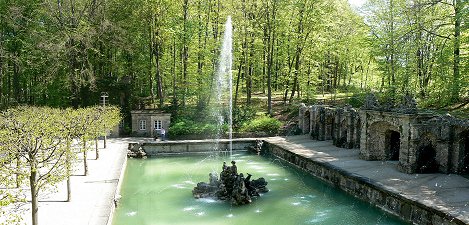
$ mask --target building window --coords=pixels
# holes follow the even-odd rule
[[[161,130],[162,126],[162,121],[161,120],[158,120],[154,121],[154,129],[157,130]]]
[[[140,120],[139,126],[140,128],[140,130],[146,130],[146,120]]]

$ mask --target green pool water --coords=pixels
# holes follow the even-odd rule
[[[269,192],[254,200],[250,205],[238,206],[231,206],[229,202],[225,202],[212,199],[193,199],[191,191],[197,182],[208,182],[208,173],[214,171],[220,173],[223,161],[231,162],[230,157],[214,156],[193,156],[162,157],[147,159],[128,159],[127,166],[121,192],[122,197],[113,219],[113,225],[172,225],[177,224],[212,225],[257,225],[320,224],[343,225],[360,224],[406,224],[400,220],[325,183],[299,170],[292,168],[282,161],[278,159],[242,153],[236,153],[231,157],[237,162],[238,172],[251,173],[254,179],[264,177],[268,182]]]

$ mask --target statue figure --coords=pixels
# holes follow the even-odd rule
[[[214,173],[209,173],[209,184],[212,186],[218,186],[219,184],[218,177],[217,173],[213,172]]]
[[[235,161],[231,161],[232,166],[231,167],[232,175],[236,176],[237,174],[238,176],[237,170],[237,166],[235,164],[237,163]]]
[[[138,143],[129,143],[127,154],[127,157],[130,158],[145,158],[147,157],[147,153],[145,151],[142,147],[142,144]]]
[[[416,101],[412,95],[408,93],[403,97],[403,98],[401,106],[399,110],[400,112],[405,113],[416,113],[417,111],[417,105]]]
[[[219,180],[216,172],[209,173],[209,183],[201,182],[196,185],[192,191],[194,198],[216,197],[221,200],[230,200],[235,205],[243,205],[252,202],[252,197],[259,197],[261,193],[269,192],[266,187],[267,183],[263,177],[256,180],[251,180],[252,175],[248,173],[246,178],[242,172],[238,176],[236,162],[232,161],[232,166],[226,166],[226,162],[223,163],[221,175]]]
[[[368,93],[366,96],[364,104],[362,107],[363,109],[372,110],[378,110],[380,107],[379,103],[376,97],[373,93]]]
[[[246,148],[250,151],[254,152],[258,155],[260,155],[262,149],[263,141],[261,140],[256,139],[255,144],[253,146],[249,146]]]
[[[222,170],[223,171],[224,171],[228,168],[227,167],[225,160],[223,163]]]
[[[251,199],[245,186],[243,173],[242,175],[242,173],[237,176],[234,186],[231,200],[234,205],[241,205],[246,204],[251,202]]]

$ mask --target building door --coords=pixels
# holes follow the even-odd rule
[[[160,135],[161,133],[160,134],[162,127],[162,121],[160,120],[155,120],[153,126],[154,136]]]

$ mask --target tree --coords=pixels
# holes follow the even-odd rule
[[[277,25],[276,18],[278,8],[277,4],[277,0],[270,0],[265,2],[266,18],[265,33],[266,49],[266,62],[267,72],[266,70],[267,76],[267,86],[268,90],[267,97],[267,103],[268,105],[267,114],[273,115],[272,108],[272,84],[273,64],[273,60],[275,51],[276,35],[276,29]]]
[[[83,147],[81,151],[84,155],[84,162],[85,176],[87,172],[86,158],[87,148],[86,142],[107,132],[106,127],[115,127],[121,120],[119,108],[114,106],[85,108],[76,110],[70,109],[54,109],[46,107],[28,107],[24,106],[7,110],[0,115],[0,164],[0,177],[2,185],[10,186],[13,182],[8,178],[15,175],[17,183],[22,184],[24,179],[28,179],[31,192],[32,212],[32,220],[34,225],[38,224],[38,196],[41,191],[67,179],[67,201],[71,201],[70,178],[72,171],[72,165],[77,158],[71,147],[72,141],[76,139],[80,140]],[[19,199],[14,195],[15,191],[1,191],[0,196],[0,202],[2,207]],[[21,186],[17,184],[17,189]]]
[[[67,177],[65,160],[68,150],[60,129],[57,129],[60,125],[59,121],[63,119],[59,111],[51,108],[23,107],[8,110],[4,115],[5,120],[3,124],[3,130],[10,135],[6,140],[1,140],[5,147],[1,150],[7,150],[7,154],[19,154],[20,160],[22,177],[28,178],[30,187],[32,208],[32,219],[33,225],[38,225],[38,198],[40,191],[49,186],[53,186]]]
[[[351,9],[346,0],[315,1],[297,0],[240,0],[236,1],[202,0],[171,2],[167,0],[104,0],[44,1],[7,0],[0,2],[0,108],[4,109],[20,104],[81,108],[97,104],[101,90],[109,93],[111,104],[121,105],[124,115],[124,126],[130,127],[130,110],[147,107],[169,108],[174,115],[195,105],[201,113],[210,105],[214,73],[218,64],[220,37],[226,16],[231,15],[234,23],[233,50],[236,71],[235,104],[250,105],[255,92],[267,97],[266,111],[271,114],[274,95],[281,91],[285,104],[301,98],[312,99],[317,91],[323,90],[324,94],[351,91],[358,87],[381,91],[391,99],[399,99],[394,96],[409,92],[419,95],[421,103],[434,106],[450,104],[459,100],[467,90],[467,72],[468,2],[463,0],[371,0],[365,8],[364,18]]]

